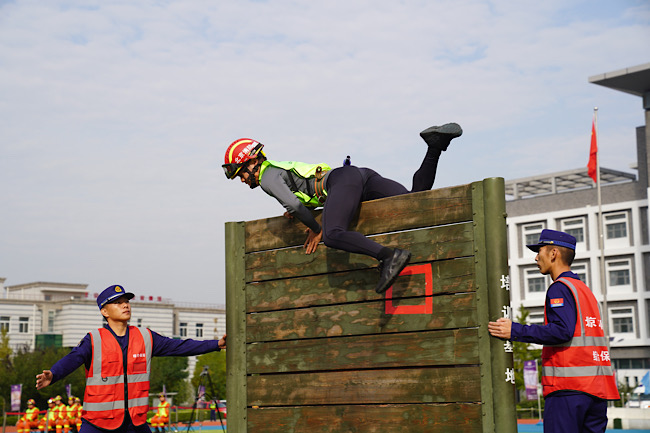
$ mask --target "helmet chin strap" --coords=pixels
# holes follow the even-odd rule
[[[249,178],[250,182],[249,186],[252,190],[259,186],[259,183],[256,176],[255,175],[256,172],[258,172],[261,165],[263,161],[260,161],[258,158],[258,162],[253,166],[252,170],[248,170],[248,168],[246,167],[242,167],[242,171],[249,174]]]

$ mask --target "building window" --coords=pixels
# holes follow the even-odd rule
[[[631,241],[629,221],[629,217],[627,212],[618,212],[604,215],[604,232],[605,248],[623,248],[631,246]]]
[[[610,315],[612,323],[612,332],[617,334],[630,333],[634,333],[634,325],[633,308],[616,308],[610,310]]]
[[[534,324],[543,325],[544,323],[544,314],[543,312],[541,313],[530,313],[528,317],[528,320],[529,324]]]
[[[29,318],[27,317],[20,317],[19,320],[19,333],[28,333],[29,331]]]
[[[617,213],[613,214],[605,215],[605,219],[606,235],[607,239],[618,239],[627,237],[627,217],[626,213]]]
[[[650,365],[650,360],[643,358],[624,358],[620,359],[612,359],[613,366],[617,369],[647,369]]]
[[[187,323],[185,322],[181,322],[179,325],[179,333],[180,337],[187,337]]]
[[[3,332],[9,333],[10,321],[10,317],[8,316],[0,316],[0,333]]]
[[[203,337],[203,324],[201,323],[197,323],[196,326],[196,337],[201,338]]]
[[[608,262],[607,265],[608,277],[609,285],[613,287],[627,286],[631,286],[631,268],[630,261],[626,259],[627,260],[619,260]]]
[[[534,224],[530,224],[522,226],[522,230],[524,241],[524,246],[527,245],[537,244],[539,240],[539,237],[542,231],[545,227],[545,223],[536,223]]]
[[[571,269],[574,273],[578,275],[581,281],[584,282],[588,287],[589,285],[587,267],[587,263],[576,263],[574,262],[571,267]]]
[[[529,269],[525,271],[525,274],[527,291],[533,293],[545,292],[546,288],[546,278],[544,275],[540,274],[538,269]]]
[[[142,327],[142,318],[138,318],[137,321],[137,327],[140,328]]]
[[[575,237],[577,243],[584,243],[585,239],[585,226],[586,226],[584,217],[580,217],[578,218],[567,219],[561,221],[561,230]]]
[[[48,310],[48,322],[47,326],[48,332],[52,332],[54,331],[54,327],[55,311],[50,310],[49,312]]]

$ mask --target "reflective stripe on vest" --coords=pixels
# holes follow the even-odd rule
[[[601,324],[600,306],[588,287],[580,280],[563,277],[556,280],[566,285],[570,290],[576,303],[576,323],[572,339],[565,343],[554,345],[545,345],[542,351],[542,383],[544,397],[556,391],[567,390],[572,390],[584,392],[605,399],[618,400],[619,396],[611,365],[607,343]],[[548,323],[545,304],[545,324]]]
[[[278,161],[266,160],[260,165],[259,178],[260,182],[266,169],[271,166],[291,172],[304,179],[316,178],[320,168],[323,177],[327,171],[331,170],[330,166],[324,163],[314,164],[310,164],[294,161]],[[295,196],[306,206],[313,207],[318,207],[322,205],[327,195],[324,186],[321,182],[320,186],[315,184],[316,190],[310,191],[311,195],[301,191],[292,191]]]
[[[119,428],[124,420],[125,400],[125,381],[127,386],[129,414],[134,425],[137,426],[145,424],[148,407],[149,378],[152,354],[152,338],[149,330],[129,326],[129,338],[125,365],[121,347],[110,331],[103,328],[91,332],[92,350],[93,355],[90,368],[86,372],[87,379],[82,417],[92,424],[103,429],[112,430]]]

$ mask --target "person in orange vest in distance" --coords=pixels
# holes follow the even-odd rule
[[[77,431],[76,422],[77,415],[78,409],[78,405],[75,400],[75,396],[69,396],[65,423],[63,428],[67,428],[66,432],[70,431],[70,429]]]
[[[39,424],[39,409],[35,406],[35,402],[32,398],[27,401],[27,406],[26,413],[19,420],[16,425],[18,433],[29,433],[33,429],[37,429]]]
[[[591,290],[570,268],[575,256],[576,238],[570,234],[544,228],[537,243],[526,247],[537,253],[535,260],[541,274],[550,275],[553,281],[546,294],[544,314],[544,325],[522,325],[504,317],[488,324],[488,330],[492,336],[521,342],[542,344],[542,384],[545,403],[543,424],[545,433],[604,433],[607,425],[607,401],[620,399],[610,360],[607,337],[604,333],[599,305]]]
[[[41,432],[45,431],[46,423],[47,425],[48,431],[54,431],[56,428],[56,422],[58,409],[56,409],[56,404],[54,399],[50,398],[48,401],[48,411],[46,415],[41,419],[39,423],[38,428]]]
[[[130,433],[151,433],[147,420],[149,405],[148,392],[150,387],[149,380],[152,356],[191,356],[226,349],[226,334],[220,340],[179,340],[165,337],[148,329],[128,325],[131,315],[131,299],[136,295],[125,291],[121,285],[111,285],[97,297],[97,304],[106,322],[103,328],[94,330],[87,334],[71,352],[52,366],[50,370],[45,370],[36,376],[36,387],[40,390],[65,377],[84,364],[86,371],[86,382],[81,426],[78,433],[103,433],[109,432]]]
[[[67,408],[65,404],[64,404],[60,395],[57,395],[54,400],[55,400],[56,422],[56,432],[61,433],[61,431],[68,433],[69,431],[69,427],[67,424],[66,416],[67,414]]]
[[[79,432],[80,428],[81,428],[83,407],[81,403],[81,401],[79,397],[75,397],[75,399],[76,413],[74,414],[75,418],[76,431]]]
[[[169,422],[170,404],[166,399],[165,395],[162,392],[159,396],[160,402],[157,409],[157,413],[152,417],[151,421],[151,425],[156,431],[161,433],[165,431],[165,425]]]

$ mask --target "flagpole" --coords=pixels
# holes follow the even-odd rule
[[[600,281],[601,291],[603,298],[603,307],[602,318],[604,334],[605,335],[608,349],[610,348],[608,327],[607,286],[604,259],[604,230],[602,208],[601,181],[601,175],[599,157],[599,152],[596,153],[597,181],[598,218],[599,248],[600,246]],[[594,107],[594,133],[597,140],[598,134],[597,115],[598,107]]]

